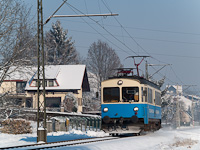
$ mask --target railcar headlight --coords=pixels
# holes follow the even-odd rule
[[[104,108],[103,110],[104,112],[108,112],[108,108]]]
[[[132,110],[137,111],[140,109],[137,107],[136,107]]]

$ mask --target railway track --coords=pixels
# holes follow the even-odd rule
[[[67,141],[55,142],[39,144],[24,145],[18,146],[8,147],[0,148],[1,149],[13,149],[18,150],[16,149],[25,150],[31,150],[48,149],[60,147],[72,146],[77,145],[89,143],[105,141],[117,139],[121,138],[119,137],[101,137],[99,138],[93,138],[85,139],[71,140]]]

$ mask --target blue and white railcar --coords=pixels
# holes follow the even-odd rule
[[[124,77],[114,77],[110,79],[103,81],[101,85],[101,102],[102,124],[102,129],[107,133],[113,134],[134,133],[139,133],[143,130],[147,131],[150,130],[158,130],[161,126],[161,94],[160,87],[156,84],[145,79],[141,77],[135,76],[126,76]]]

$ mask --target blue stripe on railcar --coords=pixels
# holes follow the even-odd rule
[[[139,109],[137,115],[138,118],[144,118],[144,124],[148,124],[148,120],[149,118],[154,119],[161,119],[161,107],[156,106],[147,104],[102,104],[101,106],[102,118],[106,116],[109,116],[111,118],[121,118],[119,117],[127,118],[131,118],[135,113],[133,109],[136,107],[140,108]],[[108,112],[104,112],[103,110],[104,108],[108,108]]]

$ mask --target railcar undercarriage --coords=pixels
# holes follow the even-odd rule
[[[155,131],[160,129],[161,127],[161,121],[158,119],[149,119],[149,123],[148,124],[144,124],[144,119],[138,119],[131,117],[133,118],[126,118],[108,119],[103,119],[102,122],[102,129],[103,131],[112,135],[125,134],[134,133],[132,134],[137,134],[137,135],[141,133],[141,131]]]

